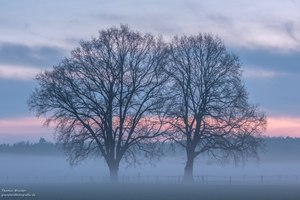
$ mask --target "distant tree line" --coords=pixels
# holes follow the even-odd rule
[[[40,138],[39,142],[33,143],[28,142],[30,141],[23,141],[12,144],[13,145],[7,144],[0,144],[0,154],[14,154],[33,155],[58,155],[62,153],[63,152],[59,151],[59,144],[57,144],[50,142],[46,141],[44,138]]]
[[[259,151],[259,155],[261,159],[261,162],[266,162],[271,161],[280,162],[284,160],[291,161],[300,161],[299,154],[300,156],[300,138],[284,137],[264,137],[263,140],[265,147]],[[43,137],[38,142],[34,143],[27,141],[23,141],[12,144],[0,144],[0,154],[10,154],[33,155],[63,155],[62,144],[46,141]],[[165,156],[182,156],[186,153],[180,146],[173,143],[166,143],[163,147],[163,152]]]

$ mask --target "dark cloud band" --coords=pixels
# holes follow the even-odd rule
[[[48,68],[53,65],[58,63],[66,54],[65,50],[61,48],[48,46],[28,46],[23,44],[7,43],[0,43],[0,64],[3,65],[14,65],[31,66],[35,66],[43,68]]]

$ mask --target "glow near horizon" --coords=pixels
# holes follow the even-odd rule
[[[41,136],[41,137],[45,134],[50,134],[54,132],[54,126],[47,127],[43,126],[45,120],[44,118],[28,117],[22,118],[0,119],[0,134],[9,134],[22,136],[26,136],[27,134]],[[299,137],[300,123],[300,118],[282,117],[268,117],[267,120],[268,127],[266,132],[262,135],[269,136],[284,137],[288,136],[293,137]]]

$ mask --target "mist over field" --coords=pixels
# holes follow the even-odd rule
[[[65,176],[70,177],[74,176],[78,177],[82,176],[87,177],[93,176],[104,177],[109,175],[107,167],[102,159],[88,159],[84,161],[77,166],[71,167],[64,156],[57,155],[51,156],[21,155],[1,155],[1,164],[0,169],[1,173],[1,177],[34,177],[38,176],[43,177],[61,177]],[[195,169],[195,175],[228,176],[228,175],[237,176],[259,176],[263,175],[272,176],[289,176],[300,175],[300,161],[296,161],[294,160],[282,162],[279,160],[270,162],[262,160],[258,161],[247,161],[244,165],[240,164],[236,166],[232,163],[223,164],[200,161],[196,162]],[[183,156],[163,157],[154,164],[144,164],[137,166],[127,166],[127,164],[123,164],[120,168],[120,176],[138,176],[138,174],[145,176],[180,176],[183,174],[184,162]]]
[[[0,152],[1,165],[0,166],[0,178],[10,177],[21,178],[29,178],[40,177],[57,178],[65,177],[75,181],[80,181],[80,177],[87,179],[90,177],[96,177],[100,181],[104,181],[109,175],[108,168],[102,158],[89,158],[74,166],[70,166],[66,156],[62,152],[49,144],[49,146],[45,145],[40,146],[37,144],[26,147],[26,143],[23,143],[23,147],[17,147],[4,151],[2,144]],[[260,151],[258,159],[254,158],[250,158],[244,161],[235,164],[232,160],[227,162],[219,162],[206,156],[203,156],[196,160],[194,171],[195,176],[226,176],[247,177],[272,176],[293,177],[300,176],[300,140],[289,138],[270,138],[265,140],[265,148]],[[182,176],[185,162],[185,155],[183,149],[178,149],[174,151],[167,151],[164,156],[150,162],[140,156],[140,164],[131,165],[125,162],[121,163],[119,175],[121,181],[124,176],[136,177],[141,176]]]
[[[288,199],[299,199],[300,171],[300,140],[289,138],[267,138],[265,142],[265,149],[260,151],[259,159],[249,159],[243,163],[234,164],[234,162],[220,163],[205,156],[200,157],[195,164],[195,184],[182,183],[182,178],[185,161],[184,151],[178,149],[175,153],[171,151],[168,152],[158,160],[152,162],[152,164],[144,163],[134,166],[130,166],[123,162],[120,167],[119,185],[109,183],[109,171],[103,159],[95,158],[86,159],[76,166],[71,167],[62,152],[51,143],[30,143],[24,142],[8,146],[0,145],[0,182],[3,190],[22,189],[26,192],[12,193],[22,195],[34,195],[34,199],[44,200],[51,199],[70,199],[74,200],[93,199],[151,200],[199,199],[200,198],[216,200],[225,199],[235,200],[271,199],[277,200]],[[12,199],[20,199],[20,197],[8,197]],[[1,195],[10,194],[2,191]]]

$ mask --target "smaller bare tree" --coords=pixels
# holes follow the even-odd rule
[[[119,28],[112,28],[100,31],[98,38],[94,38],[90,41],[82,41],[79,47],[71,52],[71,57],[65,59],[51,70],[42,73],[37,76],[38,86],[29,100],[29,107],[39,116],[46,115],[48,124],[53,122],[56,127],[58,141],[62,142],[72,164],[76,163],[92,154],[103,156],[109,168],[111,181],[117,181],[120,161],[123,160],[136,162],[136,153],[143,152],[150,157],[155,155],[155,142],[162,133],[163,122],[161,109],[164,105],[166,76],[162,71],[166,63],[166,46],[161,39],[148,34],[143,34],[129,30],[126,25]]]
[[[237,159],[243,156],[255,155],[260,144],[260,135],[266,124],[265,115],[259,111],[257,106],[248,103],[248,96],[244,86],[241,80],[241,73],[239,61],[237,56],[228,52],[223,43],[219,38],[209,34],[200,34],[196,36],[191,36],[175,37],[170,46],[170,57],[169,66],[167,72],[171,79],[169,83],[170,87],[170,93],[173,97],[169,105],[168,117],[169,123],[173,128],[169,138],[182,146],[186,151],[187,160],[184,171],[185,181],[193,181],[193,173],[194,159],[199,155],[206,152],[216,158],[232,156]]]

